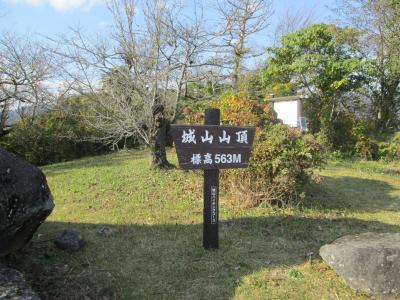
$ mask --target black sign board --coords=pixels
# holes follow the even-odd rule
[[[219,245],[218,232],[219,169],[226,168],[244,168],[248,166],[251,148],[254,140],[255,131],[255,127],[245,126],[219,126],[220,120],[220,111],[217,109],[207,109],[205,112],[205,125],[172,125],[171,127],[180,167],[183,169],[204,169],[204,201],[203,244],[204,248],[209,249],[218,249]]]
[[[244,168],[248,166],[251,148],[254,139],[255,131],[255,127],[243,126],[227,126],[205,125],[201,126],[177,125],[172,125],[172,132],[178,157],[180,167],[183,169],[212,169],[235,168]]]

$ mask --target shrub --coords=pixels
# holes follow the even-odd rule
[[[300,203],[303,198],[307,183],[316,178],[313,174],[312,169],[324,165],[324,152],[321,145],[316,141],[312,135],[303,135],[299,130],[291,128],[280,123],[271,105],[232,96],[226,96],[213,103],[212,107],[221,109],[221,123],[236,125],[250,125],[257,126],[256,136],[253,147],[251,158],[248,169],[239,169],[223,170],[221,178],[222,187],[232,194],[237,194],[245,206],[256,206],[263,203],[269,205],[295,205]],[[188,116],[186,120],[197,118]]]
[[[379,157],[382,159],[390,161],[392,160],[396,160],[400,159],[400,132],[399,132],[394,135],[393,139],[389,142],[383,142],[379,143]]]
[[[341,112],[336,119],[337,120],[332,121],[332,128],[331,137],[328,138],[327,133],[322,130],[317,134],[317,139],[325,148],[330,150],[330,158],[335,159],[343,159],[356,157],[365,160],[377,160],[385,150],[383,150],[383,145],[379,145],[377,141],[373,137],[374,129],[371,122],[367,119],[359,118],[348,112]],[[332,140],[332,144],[328,143]]]
[[[203,112],[195,111],[188,107],[184,107],[181,112],[184,116],[184,123],[187,124],[203,124],[204,122],[204,116]]]
[[[36,165],[41,165],[78,158],[83,156],[92,155],[105,152],[107,149],[100,144],[84,140],[90,133],[82,119],[79,117],[78,110],[84,109],[83,99],[69,99],[68,107],[74,111],[70,114],[63,111],[50,111],[41,114],[34,119],[30,117],[26,117],[20,120],[13,128],[10,133],[1,139],[0,146],[10,151]]]
[[[226,125],[232,124],[235,125],[250,125],[259,127],[263,127],[279,122],[271,104],[265,103],[261,103],[257,101],[245,99],[241,99],[232,95],[222,96],[219,100],[212,102],[210,107],[220,109],[221,113],[221,124]],[[187,124],[204,124],[204,111],[207,107],[203,105],[196,105],[198,106],[185,107],[181,110],[184,117],[184,122]]]
[[[244,99],[240,99],[234,96],[226,96],[217,101],[214,102],[212,106],[221,110],[221,124],[247,125],[251,125],[263,128],[278,122],[277,116],[273,109],[271,105],[267,103],[260,103],[256,101],[252,100]]]
[[[223,173],[223,179],[232,187],[236,193],[240,195],[240,199],[248,206],[256,206],[262,203],[269,205],[278,205],[280,206],[300,204],[304,197],[305,187],[311,180],[316,179],[312,171],[314,168],[322,166],[324,162],[324,153],[320,144],[318,144],[312,135],[303,135],[297,130],[282,124],[276,124],[266,128],[261,129],[257,134],[249,166],[247,169],[238,169],[228,170]]]
[[[377,160],[379,156],[378,145],[378,143],[370,138],[362,137],[357,142],[355,146],[355,150],[358,157],[365,160]]]
[[[365,119],[354,119],[353,123],[352,132],[353,140],[355,141],[354,148],[354,154],[359,158],[366,160],[377,160],[379,157],[379,151],[378,142],[373,139],[371,135],[373,129],[371,126],[371,122]]]
[[[358,132],[357,130],[358,136],[356,133],[355,128],[357,128],[357,121],[355,117],[351,113],[345,112],[341,112],[336,119],[332,122],[333,136],[331,140],[333,143],[332,150],[341,152],[344,157],[354,156],[354,147],[357,142],[359,134],[365,136],[365,129],[363,125],[359,127]]]

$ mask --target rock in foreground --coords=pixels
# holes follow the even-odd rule
[[[377,295],[400,294],[400,233],[364,233],[364,234],[344,236],[338,239],[331,244],[325,245],[320,249],[320,255],[352,288],[362,290],[371,294]]]
[[[0,149],[0,256],[3,256],[22,248],[32,237],[35,231],[51,212],[54,207],[52,196],[44,175],[39,169],[12,154]]]
[[[107,238],[113,235],[114,233],[114,232],[111,228],[107,227],[102,227],[97,233],[98,235],[103,237],[107,237]]]
[[[7,268],[0,268],[0,299],[11,300],[40,300],[36,293],[34,293],[30,287],[26,282],[24,276],[19,272],[13,269]]]
[[[80,234],[76,230],[68,229],[64,230],[63,234],[54,241],[56,247],[60,249],[65,250],[77,251],[83,247],[85,243]]]

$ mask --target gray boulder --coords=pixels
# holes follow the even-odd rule
[[[27,284],[24,277],[20,272],[13,269],[0,267],[0,299],[9,300],[41,300],[36,293],[32,291],[31,287]]]
[[[393,295],[400,294],[400,233],[365,233],[357,235],[350,235],[342,237],[336,240],[332,244],[324,245],[320,250],[320,255],[353,289],[358,289],[374,295]]]
[[[64,230],[63,234],[54,241],[55,244],[57,248],[64,250],[68,250],[77,251],[83,247],[85,243],[80,234],[76,230],[70,229],[66,229],[68,230]]]
[[[34,233],[40,225],[52,211],[54,207],[52,196],[44,175],[39,169],[12,154],[0,149],[0,257],[8,254],[22,248],[32,237]]]
[[[100,236],[105,237],[109,237],[113,235],[114,233],[114,232],[111,228],[107,227],[103,227],[96,233]]]

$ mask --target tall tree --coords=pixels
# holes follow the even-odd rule
[[[32,41],[28,38],[9,33],[3,35],[0,39],[0,137],[6,133],[9,127],[8,120],[10,109],[16,109],[20,104],[30,105],[31,115],[34,114],[36,107],[41,103],[48,101],[52,99],[51,88],[49,85],[53,75],[52,60],[48,52],[43,49],[38,43]]]
[[[132,0],[109,0],[107,4],[114,17],[114,26],[108,40],[93,40],[83,35],[81,31],[76,30],[71,38],[64,38],[61,42],[61,49],[56,51],[64,61],[63,68],[76,92],[87,95],[93,103],[92,112],[85,116],[88,123],[99,135],[91,137],[115,146],[122,140],[134,136],[150,149],[153,166],[163,168],[170,166],[166,156],[165,146],[168,123],[173,120],[186,83],[191,80],[188,69],[202,66],[207,64],[201,53],[208,47],[210,37],[203,27],[202,14],[196,14],[191,18],[185,16],[180,6],[160,0],[147,1],[143,10],[144,24],[138,21],[136,3]]]
[[[357,29],[361,34],[361,42],[364,58],[370,62],[370,67],[368,70],[369,79],[365,94],[366,98],[370,99],[372,116],[376,126],[377,134],[387,131],[392,131],[399,128],[400,96],[400,45],[399,41],[400,35],[400,4],[398,0],[338,0],[336,11],[341,18],[340,20],[343,24],[350,25]]]
[[[362,62],[357,50],[356,35],[355,30],[339,28],[334,25],[316,24],[309,27],[293,33],[286,34],[282,39],[281,46],[268,49],[269,55],[268,64],[264,74],[264,81],[269,92],[276,93],[291,93],[301,92],[309,96],[304,105],[311,129],[314,133],[322,131],[325,135],[329,144],[333,142],[333,123],[338,116],[341,110],[347,108],[345,94],[360,87],[363,81],[361,74]]]
[[[273,9],[272,0],[225,0],[218,2],[218,11],[222,19],[224,29],[223,30],[223,42],[220,46],[227,49],[230,59],[230,63],[232,67],[232,82],[234,89],[237,89],[239,77],[242,73],[244,65],[244,61],[248,58],[260,55],[260,53],[255,53],[249,44],[249,38],[253,35],[265,29],[269,24],[269,19],[273,13]]]

